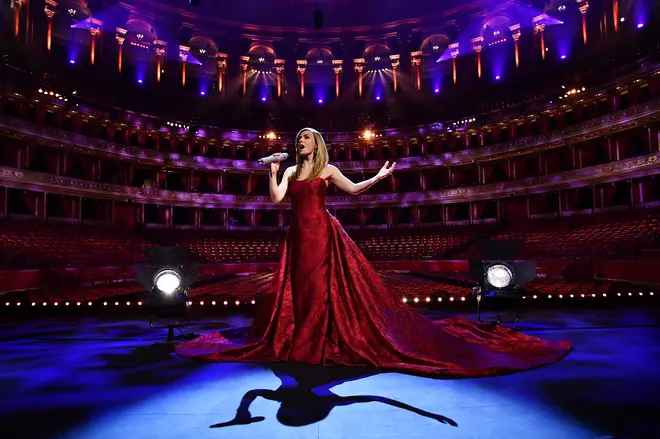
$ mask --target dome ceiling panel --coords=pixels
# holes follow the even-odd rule
[[[187,20],[197,16],[203,19],[228,21],[258,26],[287,27],[314,29],[315,10],[321,11],[323,28],[335,28],[355,26],[370,26],[404,20],[469,10],[486,3],[481,0],[445,0],[441,2],[434,0],[243,0],[237,1],[209,0],[123,0],[122,4],[145,10],[153,8],[174,12],[179,11]]]

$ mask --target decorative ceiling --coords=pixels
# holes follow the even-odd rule
[[[471,9],[478,5],[485,5],[488,1],[476,0],[302,0],[240,0],[236,1],[214,0],[122,0],[122,5],[129,5],[135,10],[147,14],[151,11],[157,10],[173,12],[179,11],[186,18],[197,16],[209,19],[218,19],[260,26],[303,28],[307,29],[369,26],[421,17],[437,15]]]

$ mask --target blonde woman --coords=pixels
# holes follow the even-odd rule
[[[486,376],[528,369],[557,361],[570,351],[570,343],[546,341],[500,326],[491,326],[459,317],[435,322],[427,319],[399,300],[385,288],[378,275],[338,222],[324,207],[328,184],[333,184],[346,193],[359,194],[394,172],[395,164],[386,163],[374,177],[355,184],[328,162],[328,154],[322,134],[311,128],[304,128],[295,137],[296,165],[286,169],[281,182],[276,181],[280,163],[272,163],[270,173],[270,198],[278,204],[288,195],[291,202],[292,216],[279,268],[274,277],[263,305],[252,326],[251,339],[244,345],[234,345],[218,333],[209,333],[177,346],[176,351],[181,355],[208,361],[293,362],[323,365],[365,366],[438,376]]]

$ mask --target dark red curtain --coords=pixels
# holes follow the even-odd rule
[[[33,192],[23,191],[23,199],[24,205],[27,211],[34,215],[39,215],[38,208],[38,197],[37,199],[38,194]]]
[[[35,112],[36,122],[39,124],[44,124],[45,122],[48,111],[46,107],[42,105],[36,105],[35,108]]]

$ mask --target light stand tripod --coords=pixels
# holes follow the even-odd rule
[[[149,312],[149,326],[153,329],[168,329],[166,343],[171,343],[178,339],[189,340],[194,338],[198,335],[185,332],[184,329],[190,323],[187,319],[188,307],[188,299],[187,290],[181,293],[183,301],[165,305],[156,302],[159,298],[152,292],[147,299],[147,308]],[[159,317],[165,319],[169,319],[168,323],[159,325],[154,323],[154,317]],[[175,338],[175,330],[181,333]]]
[[[476,286],[472,288],[472,294],[476,297],[477,301],[478,321],[497,324],[506,323],[518,323],[520,320],[520,294],[516,291],[509,292],[495,291],[485,294],[480,286]],[[503,300],[510,299],[515,302],[515,319],[507,321],[503,320],[500,314],[500,308],[496,306],[495,311],[497,318],[496,320],[481,320],[481,313],[482,303],[486,297],[496,300],[501,299]]]

